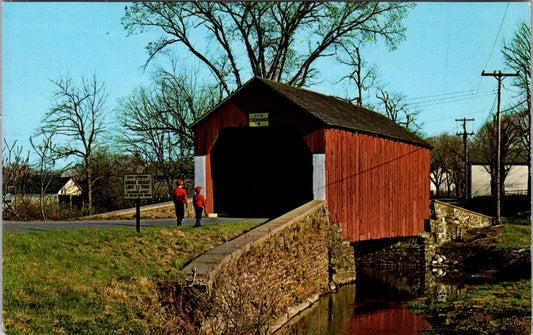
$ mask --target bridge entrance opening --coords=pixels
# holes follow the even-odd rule
[[[222,129],[216,142],[211,152],[211,168],[213,184],[214,208],[216,213],[238,217],[274,217],[291,210],[313,199],[312,182],[312,154],[304,140],[294,127],[280,126],[278,127],[234,127]]]

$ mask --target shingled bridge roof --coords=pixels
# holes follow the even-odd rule
[[[283,98],[296,105],[302,110],[327,126],[337,128],[371,134],[391,139],[418,145],[428,148],[432,148],[430,144],[416,135],[410,132],[383,115],[362,107],[356,106],[349,102],[340,98],[319,93],[309,90],[295,87],[279,82],[270,80],[256,76],[251,79],[217,106],[214,109],[192,125],[194,127],[226,101],[246,90],[247,87],[255,85],[261,85],[280,95]]]

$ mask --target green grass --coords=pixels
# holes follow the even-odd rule
[[[502,217],[502,220],[504,224],[509,223],[518,225],[531,226],[531,213],[530,211],[526,211],[524,212],[520,212],[511,217]]]
[[[199,228],[185,227],[166,227],[144,228],[139,235],[132,228],[116,229],[79,229],[21,233],[3,233],[4,322],[8,334],[82,333],[89,334],[124,333],[163,333],[168,318],[160,304],[158,283],[165,280],[181,280],[180,270],[187,262],[206,251],[256,226],[257,222],[245,221],[231,224],[205,225]]]
[[[486,284],[460,294],[455,299],[449,299],[446,303],[434,306],[434,312],[446,314],[453,321],[445,328],[452,329],[452,333],[471,333],[475,331],[486,334],[529,334],[531,327],[531,279],[523,279],[517,281]]]
[[[471,290],[461,293],[455,299],[451,299],[446,303],[451,303],[462,300],[472,300],[477,306],[487,308],[494,307],[496,303],[503,307],[503,309],[509,310],[513,308],[516,309],[526,309],[526,312],[520,314],[529,314],[527,310],[530,306],[531,288],[531,283],[529,279],[523,279],[516,281],[508,281],[490,284],[484,284],[476,287]]]
[[[497,248],[502,249],[512,248],[513,249],[530,248],[531,244],[531,227],[526,225],[519,224],[506,223],[504,226],[504,230],[497,244]]]
[[[488,240],[484,242],[487,247],[491,247],[498,250],[507,249],[530,249],[531,245],[531,225],[529,217],[527,218],[518,218],[503,218],[503,231],[497,236],[493,236]]]
[[[489,231],[489,237],[480,242],[487,248],[491,248],[496,250],[511,249],[530,249],[531,245],[531,224],[530,217],[517,217],[519,216],[510,218],[502,217],[503,225],[500,227],[497,235]],[[475,232],[470,239],[476,239],[479,232]],[[492,232],[499,227],[492,227]],[[469,240],[468,236],[465,240]]]

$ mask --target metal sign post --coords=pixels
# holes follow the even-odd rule
[[[148,174],[137,174],[135,175],[124,175],[124,199],[136,200],[136,229],[137,233],[140,233],[140,199],[151,199],[153,191],[152,182],[152,175]]]
[[[140,201],[139,197],[136,201],[136,229],[137,233],[140,233]]]

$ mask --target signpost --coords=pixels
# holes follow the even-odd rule
[[[134,175],[124,175],[124,199],[136,200],[136,229],[137,233],[140,233],[140,199],[151,199],[153,194],[152,179],[152,175],[148,174],[136,174]]]

